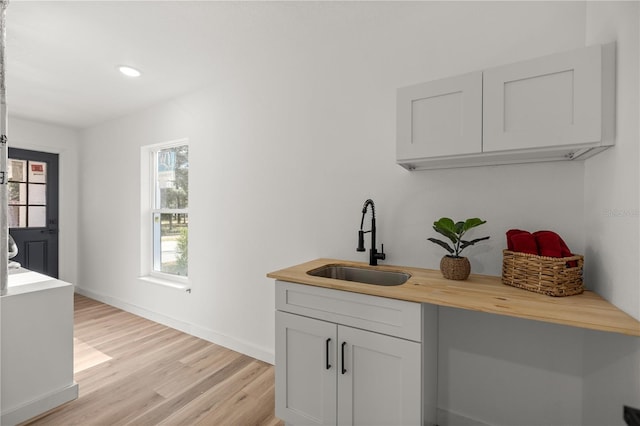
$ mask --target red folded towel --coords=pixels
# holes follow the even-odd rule
[[[535,237],[538,245],[539,255],[553,257],[569,257],[573,255],[564,241],[559,235],[552,231],[538,231],[533,234]],[[577,261],[569,261],[566,266],[573,267],[577,266]]]
[[[573,256],[573,254],[568,247],[562,238],[559,237],[561,245],[561,251],[562,257],[568,257]],[[573,261],[575,262],[569,262],[574,264],[577,262]]]
[[[508,246],[512,251],[538,255],[538,249],[534,235],[527,231],[517,230],[511,230],[507,232]]]
[[[533,233],[537,244],[538,249],[538,253],[540,256],[555,257],[563,257],[562,252],[564,251],[562,250],[563,244],[560,242],[562,241],[558,234],[554,232],[550,231],[538,231]]]
[[[506,232],[507,244],[507,249],[511,251],[515,251],[513,246],[512,237],[517,234],[523,233],[527,233],[527,231],[525,231],[518,229],[511,229]]]
[[[527,231],[516,229],[512,229],[506,232],[508,250],[512,251],[551,257],[569,257],[573,255],[564,241],[558,234],[552,231],[537,231],[532,234]],[[567,266],[572,267],[578,266],[576,261],[567,262]]]

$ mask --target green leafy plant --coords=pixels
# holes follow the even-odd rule
[[[467,247],[475,244],[481,241],[489,239],[489,236],[470,240],[464,240],[463,237],[467,231],[487,222],[478,218],[471,218],[464,221],[455,222],[449,218],[444,217],[433,223],[433,229],[437,232],[446,237],[451,241],[452,245],[445,241],[434,238],[428,238],[428,240],[442,247],[449,252],[451,257],[460,258],[460,253]]]
[[[178,275],[186,276],[188,273],[188,228],[185,227],[180,230],[180,234],[177,241],[177,249],[178,255],[177,259]]]

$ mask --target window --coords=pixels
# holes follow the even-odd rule
[[[46,180],[47,172],[46,168],[48,163],[45,162],[9,158],[8,205],[8,224],[10,228],[23,228],[46,227],[46,196],[47,184]]]
[[[189,193],[188,189],[189,159],[189,148],[185,141],[155,146],[149,149],[151,158],[150,213],[147,217],[151,224],[151,257],[150,274],[167,278],[188,277],[188,227],[189,223],[188,208]]]

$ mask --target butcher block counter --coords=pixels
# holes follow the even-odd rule
[[[365,263],[330,259],[317,259],[267,274],[269,278],[283,281],[401,300],[444,306],[559,324],[582,328],[623,334],[633,336],[640,336],[640,322],[617,308],[594,292],[586,291],[582,294],[564,297],[552,297],[531,292],[502,284],[500,277],[473,274],[465,281],[454,281],[443,278],[439,270],[387,265],[371,266]],[[402,272],[412,275],[404,284],[395,286],[374,285],[336,279],[313,276],[306,273],[327,265],[342,265],[360,268],[369,268],[384,271]]]

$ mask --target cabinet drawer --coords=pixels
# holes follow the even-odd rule
[[[385,334],[419,342],[421,341],[422,305],[417,303],[317,287],[280,281],[276,281],[276,310],[288,312]]]

